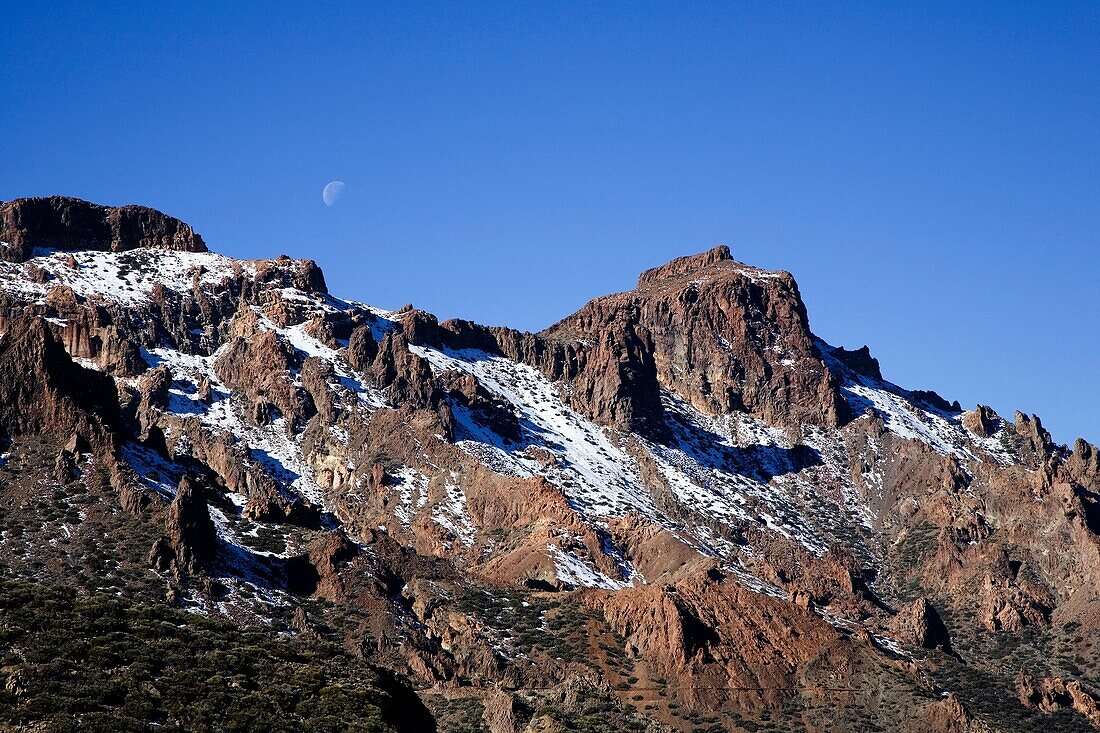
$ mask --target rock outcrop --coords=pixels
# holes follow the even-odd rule
[[[835,633],[811,612],[777,599],[752,593],[715,569],[666,587],[644,586],[604,596],[601,608],[610,625],[660,674],[688,680],[718,674],[721,687],[746,688],[741,698],[749,705],[773,705],[788,697],[792,679],[802,675],[812,660],[847,654]]]
[[[1048,714],[1065,709],[1072,709],[1084,716],[1095,728],[1100,729],[1100,697],[1085,690],[1078,680],[1067,681],[1061,678],[1037,678],[1022,672],[1016,677],[1016,688],[1019,699],[1023,704]]]
[[[150,552],[149,561],[155,569],[172,572],[176,577],[196,574],[216,557],[218,545],[217,531],[209,513],[209,508],[200,484],[189,477],[184,477],[180,482],[165,519],[165,536],[158,540]]]
[[[21,263],[29,258],[34,248],[48,248],[64,250],[91,250],[122,251],[144,247],[195,252],[208,251],[202,238],[183,222],[144,206],[104,207],[74,198],[55,196],[46,198],[29,198],[0,203],[0,241],[8,245],[0,249],[0,258]]]
[[[979,405],[974,411],[965,413],[962,417],[963,423],[968,429],[978,437],[987,438],[993,436],[999,428],[1001,421],[999,416],[989,406]]]
[[[9,433],[36,432],[70,426],[83,432],[87,441],[93,439],[92,432],[106,441],[103,430],[118,426],[119,416],[116,391],[111,380],[75,364],[44,322],[35,318],[10,322],[0,342],[0,385],[4,398],[0,404],[0,422]],[[103,428],[96,429],[91,426],[93,422],[103,423]]]
[[[594,372],[612,377],[615,397],[629,396],[628,406],[615,412],[631,419],[621,425],[642,429],[659,407],[659,388],[671,389],[708,415],[745,410],[774,425],[793,426],[805,423],[836,426],[849,415],[835,379],[819,356],[797,286],[791,274],[762,271],[732,260],[728,247],[720,246],[700,255],[680,258],[642,274],[634,291],[598,298],[542,334],[549,339],[597,343],[601,357]],[[594,395],[606,392],[602,378],[593,380]],[[643,422],[636,426],[632,420],[636,412]]]
[[[287,564],[288,586],[294,592],[305,595],[316,595],[331,600],[341,599],[344,589],[344,585],[339,573],[339,566],[353,557],[357,550],[342,531],[334,530],[321,533],[310,541],[305,554],[291,558]]]
[[[892,621],[892,628],[898,639],[912,646],[929,649],[940,649],[950,652],[950,640],[948,631],[935,608],[926,598],[920,597],[902,608]]]
[[[881,381],[883,378],[878,360],[871,355],[869,347],[865,346],[855,350],[848,350],[840,347],[833,350],[832,355],[856,373]]]
[[[301,366],[297,352],[288,344],[279,339],[273,331],[259,330],[245,337],[239,336],[230,341],[222,351],[214,365],[215,372],[220,380],[249,401],[252,420],[255,424],[264,425],[283,417],[290,425],[306,422],[315,412],[315,406],[309,392],[294,383],[293,375]]]
[[[468,714],[496,732],[569,729],[568,714],[587,709],[627,729],[723,726],[853,730],[868,722],[898,730],[971,731],[1012,728],[1000,716],[1015,681],[1021,702],[1045,712],[1072,708],[1095,721],[1098,654],[1089,643],[1100,627],[1100,451],[1086,441],[1059,447],[1033,415],[1007,422],[986,406],[967,413],[937,395],[889,384],[869,349],[842,350],[814,338],[794,277],[741,264],[722,246],[646,271],[632,291],[601,297],[539,334],[437,318],[411,306],[387,312],[329,296],[321,269],[309,260],[236,261],[207,252],[201,238],[175,219],[138,207],[106,208],[68,199],[27,199],[0,205],[0,536],[2,560],[27,577],[98,583],[84,556],[114,570],[104,583],[134,582],[170,603],[343,644],[447,697],[440,716]],[[1044,677],[1012,679],[1017,659],[1044,659]]]

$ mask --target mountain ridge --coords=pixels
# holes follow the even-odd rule
[[[600,297],[538,334],[435,317],[418,309],[382,310],[331,295],[312,260],[236,260],[212,253],[189,227],[158,212],[112,209],[57,197],[0,203],[0,238],[13,255],[0,262],[0,432],[7,446],[0,546],[10,575],[99,591],[123,578],[123,593],[282,633],[329,637],[412,681],[443,730],[460,729],[453,702],[494,733],[566,729],[587,714],[581,688],[629,726],[695,731],[704,717],[723,730],[751,730],[769,720],[808,730],[858,730],[879,722],[909,730],[1021,730],[1053,721],[1088,726],[1096,697],[1088,634],[1100,626],[1100,459],[1088,442],[1056,446],[1036,416],[1002,417],[888,383],[867,348],[847,352],[815,337],[793,275],[738,264],[723,245],[645,271],[635,290]],[[107,557],[109,575],[86,564]]]

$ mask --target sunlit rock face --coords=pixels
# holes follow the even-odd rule
[[[1053,444],[1038,418],[1018,414],[1010,423],[985,406],[968,412],[934,394],[888,383],[870,351],[836,348],[815,337],[793,276],[738,263],[723,246],[646,271],[633,291],[600,297],[539,335],[435,317],[411,307],[391,312],[331,295],[315,262],[285,258],[245,261],[214,254],[183,222],[142,207],[111,208],[55,197],[0,203],[0,435],[4,442],[0,551],[14,574],[130,595],[305,638],[326,635],[423,686],[425,701],[440,690],[477,703],[461,709],[492,730],[553,730],[552,720],[576,720],[595,699],[623,725],[694,730],[705,717],[734,731],[767,720],[806,730],[863,730],[868,722],[911,731],[1009,729],[1025,715],[1052,715],[1089,725],[1096,651],[1087,643],[1100,618],[1100,462],[1096,448],[1080,440],[1073,450]],[[435,706],[443,728],[457,712]]]
[[[202,238],[183,222],[143,206],[104,207],[74,198],[55,196],[46,198],[29,198],[0,203],[0,240],[7,244],[0,253],[4,260],[20,262],[32,257],[35,248],[51,248],[61,250],[94,250],[118,252],[140,248],[154,248],[177,251],[202,252],[208,251]]]

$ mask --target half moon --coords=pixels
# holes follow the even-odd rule
[[[336,202],[343,192],[345,185],[342,181],[332,181],[325,186],[322,193],[323,200],[326,206],[331,206]]]

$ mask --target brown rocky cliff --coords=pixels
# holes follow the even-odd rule
[[[812,660],[824,661],[837,652],[845,656],[834,630],[810,612],[787,602],[748,590],[713,569],[662,588],[654,585],[636,587],[603,596],[602,610],[609,624],[662,675],[720,674],[725,685],[760,689],[756,699],[773,704],[785,698],[795,680]],[[839,656],[831,661],[836,668],[842,667]]]
[[[28,260],[34,247],[47,247],[65,250],[75,249],[121,251],[143,247],[198,252],[207,251],[202,238],[187,225],[179,220],[143,206],[106,207],[69,197],[54,196],[46,198],[23,198],[0,204],[0,241],[9,245],[0,252],[0,259],[19,262]]]
[[[657,346],[652,335],[640,321],[640,314],[637,308],[628,307],[599,315],[599,323],[586,321],[584,316],[577,316],[591,327],[583,339],[587,357],[585,365],[571,381],[574,398],[589,407],[588,412],[597,422],[626,431],[652,435],[662,432],[660,387],[655,356]]]
[[[1071,708],[1086,718],[1094,728],[1100,729],[1100,698],[1084,689],[1079,681],[1073,680],[1067,681],[1061,678],[1045,678],[1039,679],[1022,672],[1016,677],[1016,689],[1018,697],[1023,704],[1048,714]]]
[[[775,425],[796,426],[805,423],[837,426],[848,416],[836,382],[817,351],[797,285],[790,273],[762,271],[734,261],[726,247],[717,247],[702,254],[681,258],[643,273],[634,291],[599,298],[541,334],[548,339],[605,345],[600,373],[613,375],[627,367],[635,378],[629,388],[643,416],[659,397],[659,385],[676,392],[705,413],[718,414],[744,409]],[[637,339],[633,350],[630,338]]]
[[[237,336],[230,341],[215,363],[215,372],[222,381],[251,403],[252,419],[257,424],[264,424],[280,416],[285,417],[289,423],[299,420],[307,420],[316,412],[310,393],[293,383],[291,372],[300,366],[297,351],[278,338],[274,331],[259,330],[247,337]]]
[[[883,378],[878,360],[872,356],[868,347],[865,345],[855,350],[848,350],[840,347],[833,350],[832,356],[857,373],[881,381]]]
[[[567,383],[567,398],[576,409],[601,424],[627,431],[659,436],[663,428],[661,388],[671,389],[709,415],[745,409],[776,425],[794,427],[804,422],[834,426],[847,420],[847,408],[836,381],[817,351],[797,285],[789,273],[772,273],[734,262],[725,246],[677,260],[643,273],[635,290],[593,300],[576,313],[537,335],[453,319],[439,324],[433,315],[410,309],[400,319],[409,344],[483,350],[538,368],[548,379]]]
[[[892,621],[891,629],[898,639],[913,646],[930,649],[939,648],[946,651],[950,650],[950,641],[948,631],[934,606],[922,596],[902,608]]]
[[[44,432],[60,435],[78,434],[98,451],[113,450],[113,434],[120,424],[118,393],[111,378],[74,363],[46,323],[34,317],[7,320],[6,331],[0,339],[0,428],[9,435]]]
[[[995,437],[1007,455],[944,455],[926,443],[900,438],[880,416],[847,422],[835,375],[882,378],[870,351],[833,349],[825,367],[792,276],[737,264],[723,247],[645,272],[634,291],[600,298],[540,335],[436,318],[410,308],[386,318],[326,298],[323,276],[313,263],[282,258],[227,267],[217,281],[197,267],[182,281],[163,282],[138,304],[66,287],[37,288],[29,301],[17,288],[0,295],[0,437],[51,435],[48,468],[67,488],[93,476],[87,456],[109,469],[121,503],[135,521],[156,521],[140,553],[162,534],[150,560],[175,574],[193,575],[223,551],[199,486],[183,483],[169,508],[135,479],[123,486],[117,457],[137,443],[204,482],[245,496],[244,518],[256,523],[293,523],[279,532],[311,541],[288,544],[285,567],[291,591],[350,604],[380,624],[400,589],[439,646],[418,648],[426,680],[460,675],[517,685],[522,678],[489,644],[491,629],[479,627],[426,579],[441,576],[500,588],[558,590],[535,598],[592,598],[646,675],[675,678],[695,713],[727,703],[702,697],[707,689],[745,688],[743,709],[778,705],[822,670],[848,684],[858,663],[879,657],[868,631],[920,647],[948,648],[946,629],[932,605],[920,598],[893,616],[869,594],[864,577],[936,598],[965,653],[966,625],[982,623],[1005,637],[1029,626],[1056,628],[1088,610],[1100,581],[1100,453],[1082,440],[1071,452],[1054,444],[1037,419],[1019,415],[1012,426],[984,407],[961,418],[972,436]],[[581,517],[554,475],[571,457],[527,444],[523,415],[468,373],[434,371],[415,345],[480,349],[533,367],[561,386],[562,398],[600,424],[651,435],[663,427],[662,391],[673,391],[707,414],[744,410],[782,427],[846,424],[817,445],[835,442],[841,479],[851,473],[874,516],[870,539],[882,542],[883,558],[860,552],[854,535],[827,538],[854,549],[817,555],[784,547],[760,554],[745,568],[790,596],[762,596],[726,577],[677,533],[641,516],[610,517],[599,531]],[[252,454],[253,438],[204,426],[200,411],[227,399],[254,426],[285,416],[287,433],[336,516],[368,550],[360,553],[341,533],[315,533],[321,509],[300,499],[273,465]],[[471,416],[504,438],[506,451],[541,462],[545,477],[502,476],[478,454],[447,442],[459,421]],[[82,235],[79,216],[62,245],[109,250],[143,247],[191,248],[154,216],[129,229],[107,217],[106,235]],[[568,590],[557,561],[568,555],[615,581],[625,580],[611,547],[649,582],[614,592]],[[310,355],[282,330],[293,326],[344,356],[364,388],[378,388],[384,400],[365,402],[349,387],[341,361]],[[145,363],[143,354],[161,347],[211,359],[213,374]],[[926,729],[968,730],[967,711],[952,698],[928,706]],[[69,266],[61,256],[10,267],[13,276],[46,286]],[[23,208],[16,229],[22,238],[6,257],[24,257],[48,224],[35,224]],[[642,482],[664,507],[665,489],[640,457]],[[797,478],[832,492],[830,464]],[[758,535],[742,526],[737,534],[755,550],[768,549]],[[843,632],[816,615],[826,607],[830,618],[863,627]],[[198,397],[193,411],[177,409],[190,390]],[[798,504],[784,518],[812,519]],[[914,404],[923,404],[921,393],[898,393]],[[746,469],[732,464],[716,467],[733,474]],[[362,574],[382,562],[386,573]],[[682,515],[705,527],[706,516]],[[102,372],[82,368],[90,358]]]
[[[431,407],[439,403],[440,395],[435,385],[430,365],[427,361],[409,351],[409,342],[403,333],[394,331],[387,334],[382,340],[371,368],[373,381],[395,404],[408,404],[421,408]]]
[[[150,553],[150,564],[160,570],[170,570],[178,576],[196,573],[216,556],[218,544],[217,533],[201,486],[189,477],[184,477],[180,482],[168,512],[165,524],[166,535],[155,543]]]
[[[354,557],[358,549],[347,537],[342,530],[331,530],[319,533],[308,543],[305,554],[290,558],[287,564],[288,586],[293,592],[305,595],[315,594],[330,600],[340,599],[344,591],[344,584],[338,571],[339,565]]]

